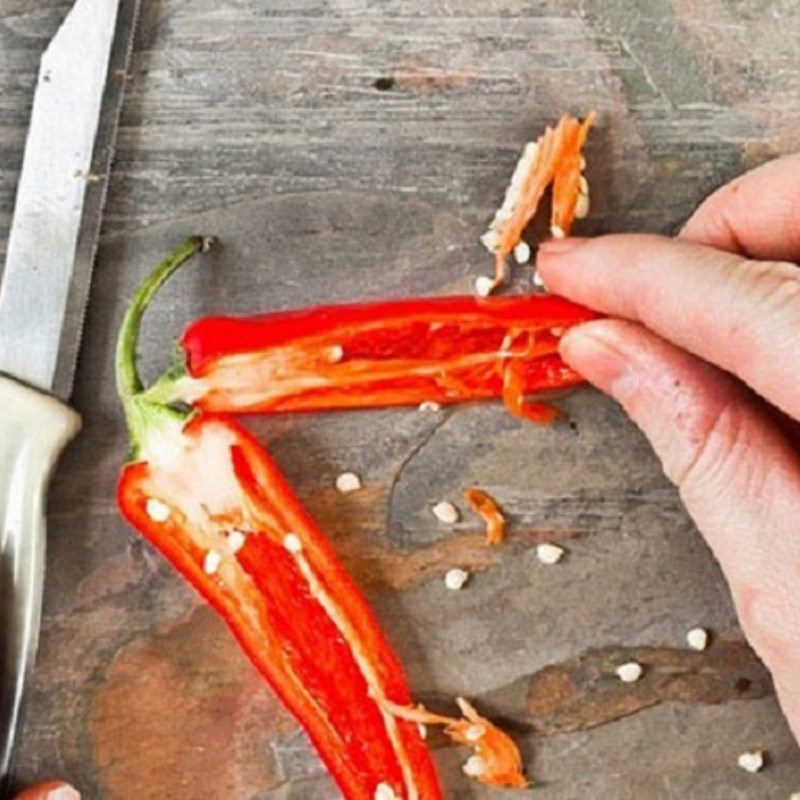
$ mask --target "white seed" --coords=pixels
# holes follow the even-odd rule
[[[495,283],[493,279],[487,276],[482,275],[475,278],[474,286],[476,294],[480,297],[487,297],[491,294],[495,287]]]
[[[703,651],[708,647],[709,635],[705,629],[699,628],[693,628],[686,635],[686,640],[690,648],[699,651]]]
[[[331,363],[335,363],[341,361],[344,355],[344,348],[340,345],[334,345],[329,349],[328,354],[328,359]]]
[[[246,536],[244,532],[234,529],[229,532],[227,537],[226,544],[227,549],[230,554],[235,554],[242,548],[246,540]]]
[[[562,337],[565,331],[565,328],[560,326],[555,326],[550,328],[550,332],[553,336],[558,337]]]
[[[460,518],[460,514],[458,509],[455,505],[448,501],[441,501],[432,507],[432,512],[439,521],[446,524],[454,524],[458,522]]]
[[[343,494],[346,494],[354,492],[362,488],[362,483],[360,478],[355,472],[344,472],[337,476],[335,483],[336,490]]]
[[[590,200],[588,194],[579,194],[575,204],[575,219],[585,219],[590,214]]]
[[[374,794],[374,800],[398,800],[398,797],[391,785],[385,782],[381,782],[376,788]]]
[[[494,229],[490,229],[480,237],[480,241],[489,252],[495,252],[499,245],[499,235]]]
[[[481,740],[486,734],[486,729],[481,725],[472,725],[466,730],[465,737],[468,742],[475,743]]]
[[[422,723],[418,723],[417,728],[420,736],[423,740],[427,739],[427,726]]]
[[[580,156],[579,167],[582,172],[586,169],[587,165],[586,158],[582,155]]]
[[[153,521],[160,522],[165,522],[170,516],[170,508],[163,502],[155,498],[148,498],[146,505],[146,513]]]
[[[516,262],[521,265],[529,262],[531,255],[531,249],[527,242],[522,239],[515,247],[513,252]]]
[[[620,680],[625,683],[635,683],[642,677],[644,670],[640,663],[633,661],[618,666],[615,671]]]
[[[445,576],[444,581],[446,588],[452,591],[457,591],[463,588],[469,579],[469,573],[462,569],[458,568],[453,568],[448,571]]]
[[[562,547],[549,543],[544,543],[537,546],[536,551],[537,558],[544,564],[549,565],[557,564],[562,558],[565,552]]]
[[[300,539],[295,533],[287,533],[284,538],[283,545],[290,553],[297,554],[302,552],[303,547]]]
[[[750,773],[757,773],[764,767],[764,754],[762,750],[755,750],[742,753],[738,758],[737,762],[740,768]]]
[[[566,238],[565,232],[561,227],[557,225],[553,225],[551,228],[551,236],[555,239],[562,239]]]
[[[437,402],[433,401],[423,401],[419,406],[419,411],[425,413],[433,413],[437,412],[441,410],[441,404]]]
[[[217,551],[212,549],[207,552],[204,559],[203,567],[205,572],[210,575],[215,574],[218,570],[222,560],[221,554]]]
[[[533,276],[533,281],[534,285],[541,288],[545,288],[545,283],[541,275],[538,270],[535,270]]]
[[[589,185],[587,180],[584,175],[579,175],[579,193],[583,195],[589,195]]]
[[[486,762],[481,756],[473,755],[465,762],[462,768],[464,773],[465,774],[470,777],[478,777],[484,773],[486,768]]]

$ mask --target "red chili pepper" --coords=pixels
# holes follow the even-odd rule
[[[550,406],[525,400],[527,394],[576,385],[583,379],[558,356],[558,342],[566,327],[595,317],[593,312],[560,298],[540,295],[480,299],[462,296],[323,307],[244,318],[211,317],[190,324],[183,337],[188,372],[170,375],[153,387],[151,396],[163,400],[189,402],[203,410],[248,413],[321,410],[471,401],[502,397],[511,412],[543,423],[556,415]]]
[[[244,428],[224,415],[197,413],[190,415],[147,398],[137,372],[135,355],[141,317],[153,296],[166,279],[203,246],[203,239],[192,239],[167,258],[136,293],[122,327],[117,352],[117,381],[133,443],[132,460],[123,469],[118,488],[118,502],[123,514],[223,617],[247,655],[304,727],[347,800],[370,800],[384,796],[407,800],[439,800],[441,793],[427,748],[415,723],[395,718],[383,704],[409,705],[410,699],[402,670],[364,598],[345,572],[322,532],[306,513],[268,454]]]

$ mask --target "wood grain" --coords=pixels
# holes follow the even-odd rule
[[[594,211],[583,233],[628,230],[673,231],[709,190],[758,162],[798,147],[800,87],[796,72],[800,10],[795,3],[755,0],[502,0],[153,0],[143,5],[75,394],[86,430],[62,463],[53,488],[43,637],[19,763],[20,781],[59,775],[77,783],[87,797],[114,800],[329,800],[336,795],[301,734],[273,703],[213,618],[170,571],[119,519],[112,504],[116,472],[124,453],[124,429],[112,388],[111,343],[127,297],[143,274],[181,236],[199,231],[220,235],[223,248],[164,292],[147,323],[141,349],[147,374],[158,374],[183,323],[200,313],[268,310],[345,299],[468,291],[475,275],[492,267],[477,238],[498,202],[522,145],[563,110],[601,112],[588,152]],[[798,753],[766,685],[751,695],[719,690],[739,660],[720,662],[714,651],[691,657],[699,673],[724,677],[691,682],[691,691],[647,695],[647,685],[615,690],[607,707],[633,708],[636,714],[597,717],[597,686],[574,677],[587,668],[586,653],[682,653],[685,631],[698,624],[735,637],[735,619],[722,578],[645,443],[612,404],[586,389],[560,400],[572,423],[542,429],[522,424],[494,404],[459,408],[439,417],[405,410],[288,417],[252,422],[367,588],[419,696],[441,702],[460,692],[513,721],[537,785],[528,795],[542,799],[781,798],[800,788]],[[38,57],[69,5],[65,0],[0,0],[0,255],[4,252]],[[511,543],[489,554],[478,546],[479,521],[466,516],[455,530],[436,525],[429,506],[471,484],[485,487],[510,515]],[[551,727],[544,739],[522,724],[530,676],[555,674],[574,679],[567,705],[532,718]],[[449,799],[502,797],[466,783],[459,769],[465,753],[448,747],[436,751]],[[331,482],[344,468],[358,470],[368,487],[361,497],[335,497]],[[554,568],[538,563],[533,546],[544,539],[567,539],[568,557]],[[753,777],[735,767],[738,753],[753,746],[770,751],[770,768]],[[462,593],[446,592],[440,572],[453,564],[477,571]],[[530,289],[531,275],[520,269],[515,289]]]

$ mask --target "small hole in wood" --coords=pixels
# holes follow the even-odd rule
[[[374,88],[380,91],[389,91],[395,87],[396,83],[395,79],[390,76],[385,77],[381,77],[376,79],[373,84]]]
[[[735,690],[738,694],[744,694],[750,690],[752,686],[752,680],[745,678],[741,678],[736,681],[734,686]]]

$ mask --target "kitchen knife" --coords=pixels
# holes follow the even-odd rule
[[[21,723],[23,691],[33,664],[39,634],[44,568],[46,487],[58,456],[80,427],[80,416],[65,404],[71,392],[107,182],[140,0],[77,0],[41,59],[0,290],[0,781],[5,785]]]

